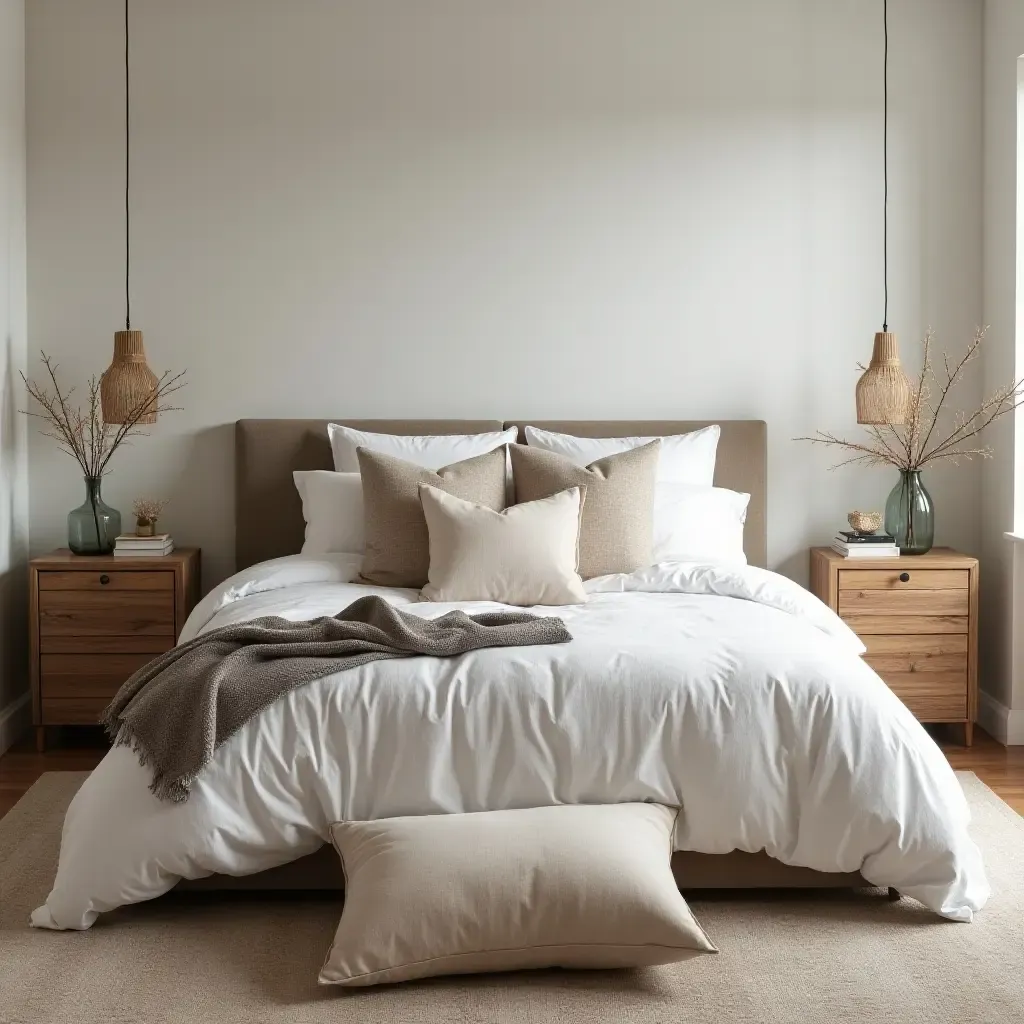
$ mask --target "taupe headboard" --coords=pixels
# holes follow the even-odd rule
[[[299,498],[292,479],[293,470],[332,469],[333,463],[326,427],[332,421],[363,430],[399,434],[438,434],[486,432],[523,424],[584,436],[662,435],[689,432],[718,422],[722,429],[714,481],[717,485],[751,494],[744,536],[744,547],[750,564],[765,566],[767,558],[767,442],[765,422],[748,420],[672,421],[554,421],[531,418],[505,421],[489,420],[357,420],[338,418],[327,420],[299,419],[250,419],[236,421],[235,486],[236,570],[275,557],[299,552],[304,539],[304,523]]]

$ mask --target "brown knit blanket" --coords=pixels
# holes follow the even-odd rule
[[[153,766],[152,791],[160,798],[181,802],[187,800],[192,784],[211,760],[216,749],[252,717],[295,688],[320,678],[376,660],[418,656],[449,657],[488,647],[538,645],[569,642],[572,638],[561,619],[518,612],[495,612],[471,616],[456,610],[433,620],[402,612],[377,596],[362,597],[335,616],[297,622],[270,616],[212,630],[166,652],[138,670],[125,682],[100,720],[116,745],[131,745],[144,765]]]

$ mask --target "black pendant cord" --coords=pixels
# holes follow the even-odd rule
[[[885,311],[882,317],[882,330],[888,333],[889,327],[889,0],[882,0],[882,22],[885,35],[885,46],[882,59],[882,176],[884,192],[882,203],[882,268],[886,297]]]
[[[126,236],[125,247],[126,264],[125,269],[125,289],[126,293],[125,308],[125,321],[126,331],[130,331],[130,208],[129,200],[130,180],[130,100],[128,0],[125,0],[124,11],[125,51],[125,232]]]

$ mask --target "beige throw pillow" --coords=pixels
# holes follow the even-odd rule
[[[579,551],[579,573],[583,579],[614,573],[628,573],[652,564],[654,495],[660,439],[648,444],[600,459],[583,469],[561,455],[523,445],[513,445],[509,447],[517,502],[534,501],[573,486],[586,487],[586,499],[582,509]]]
[[[577,486],[538,501],[528,502],[498,511],[452,496],[428,484],[420,484],[419,491],[429,535],[430,564],[427,584],[421,594],[428,601],[493,601],[522,606],[581,604],[588,599],[577,571],[577,549],[584,492]]]
[[[607,805],[569,805],[519,810],[393,818],[366,822],[338,822],[331,826],[332,839],[341,858],[346,882],[345,905],[333,942],[320,973],[319,983],[360,986],[440,975],[541,967],[618,968],[670,963],[717,950],[697,922],[677,889],[670,865],[675,810],[654,804],[631,803]]]
[[[357,451],[363,489],[365,546],[360,581],[385,586],[420,588],[427,582],[429,562],[429,539],[418,490],[420,484],[428,484],[446,492],[495,510],[504,509],[506,502],[506,454],[503,448],[433,471],[395,457],[360,447]]]

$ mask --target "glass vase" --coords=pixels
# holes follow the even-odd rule
[[[68,546],[73,553],[81,555],[104,555],[113,552],[116,537],[121,533],[121,520],[120,513],[103,502],[101,491],[102,477],[84,477],[86,491],[86,501],[68,514]]]
[[[885,510],[885,531],[893,536],[901,554],[907,555],[924,554],[932,548],[934,537],[934,506],[930,495],[922,483],[919,470],[906,471],[900,470],[900,479],[889,495]]]

